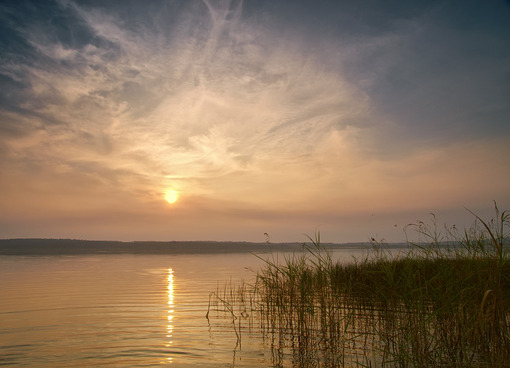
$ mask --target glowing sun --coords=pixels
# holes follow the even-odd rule
[[[178,199],[178,192],[177,192],[173,190],[168,190],[165,194],[165,199],[168,203],[172,204],[176,202]]]

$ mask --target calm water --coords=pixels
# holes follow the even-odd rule
[[[0,365],[43,367],[91,367],[95,366],[122,367],[146,367],[164,365],[179,367],[271,367],[271,359],[259,338],[243,337],[241,347],[237,346],[237,339],[228,318],[211,318],[210,325],[206,317],[210,293],[230,280],[237,285],[242,279],[248,282],[254,279],[254,270],[259,268],[263,261],[248,253],[212,255],[113,255],[37,257],[23,256],[0,256]],[[352,255],[361,251],[346,250],[334,253],[341,258],[351,259]]]

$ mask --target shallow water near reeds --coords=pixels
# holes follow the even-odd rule
[[[224,287],[225,283],[239,284],[243,280],[248,283],[255,278],[255,273],[263,264],[262,260],[249,253],[226,254],[130,255],[30,256],[0,256],[0,365],[36,367],[127,367],[164,365],[179,367],[272,367],[271,351],[264,348],[264,342],[255,334],[242,335],[240,341],[234,330],[228,313],[216,313],[215,318],[206,319],[210,293]],[[348,261],[354,256],[361,256],[367,250],[351,248],[332,252],[333,258]],[[272,257],[262,253],[261,258]]]

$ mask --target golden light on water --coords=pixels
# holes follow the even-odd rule
[[[166,346],[170,348],[173,344],[173,333],[174,327],[173,323],[174,311],[174,278],[173,269],[169,267],[168,272],[168,303],[167,330],[167,334],[166,336],[168,340]],[[174,358],[170,357],[166,360],[172,364]]]

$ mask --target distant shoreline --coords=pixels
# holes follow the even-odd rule
[[[100,254],[196,254],[233,253],[247,252],[266,253],[277,251],[283,252],[288,251],[294,252],[303,250],[303,243],[265,243],[225,241],[135,241],[131,242],[66,239],[52,239],[30,238],[28,239],[0,239],[0,255],[77,255]],[[327,249],[370,248],[370,243],[359,243],[325,243],[320,245]]]

